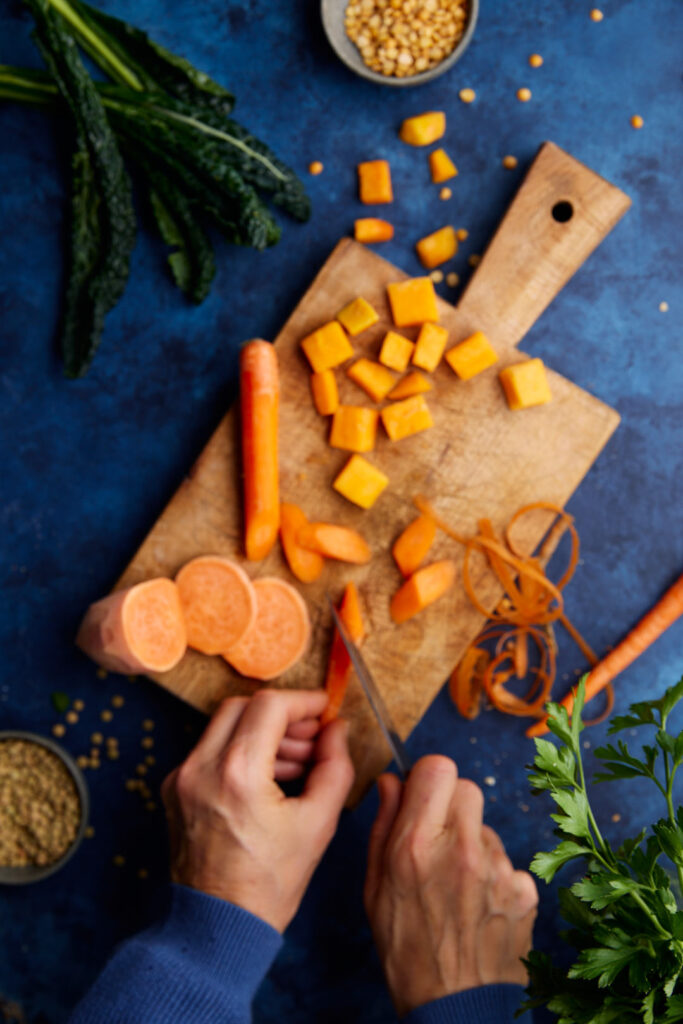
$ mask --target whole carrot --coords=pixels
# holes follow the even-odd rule
[[[277,538],[280,520],[278,469],[278,428],[279,376],[277,356],[271,343],[256,339],[249,342],[242,348],[240,356],[240,386],[244,499],[245,545],[247,559],[257,561],[262,559],[269,553]]]
[[[683,576],[682,574],[663,596],[611,652],[590,671],[586,683],[586,702],[606,688],[613,679],[634,661],[671,625],[683,614]],[[527,737],[543,736],[548,730],[546,718],[531,726],[526,732]],[[576,696],[573,689],[561,703],[571,714]]]

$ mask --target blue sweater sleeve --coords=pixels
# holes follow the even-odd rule
[[[251,1019],[251,1004],[257,989],[272,963],[282,943],[282,936],[267,923],[234,905],[183,886],[173,885],[169,910],[164,921],[122,943],[70,1019],[70,1024],[210,1024],[247,1024]]]
[[[498,984],[484,986],[467,990],[435,1000],[418,1008],[403,1019],[403,1024],[512,1024],[515,1020],[514,1014],[519,1009],[524,993],[523,987],[515,984]],[[518,1024],[532,1024],[532,1017],[529,1012],[516,1019]]]

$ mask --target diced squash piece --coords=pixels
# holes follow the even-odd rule
[[[371,451],[374,447],[379,413],[375,410],[363,407],[340,405],[334,413],[330,435],[329,444],[333,447],[354,452],[364,452]]]
[[[456,568],[453,560],[446,559],[431,564],[415,572],[393,596],[390,606],[390,613],[393,621],[399,624],[411,618],[443,596],[454,583]]]
[[[303,582],[313,582],[321,575],[323,568],[323,561],[322,556],[300,546],[297,541],[297,535],[300,528],[308,523],[307,517],[300,507],[291,503],[282,503],[280,515],[280,537],[283,550],[290,569],[296,578]]]
[[[507,398],[510,409],[518,410],[550,402],[552,398],[543,363],[540,358],[534,358],[520,363],[507,367],[500,372],[499,376]]]
[[[485,334],[478,331],[448,351],[445,356],[446,360],[457,375],[464,380],[469,379],[491,366],[498,361],[498,356]]]
[[[423,393],[427,392],[432,389],[431,381],[418,371],[413,371],[401,380],[389,393],[387,397],[392,400],[397,400],[411,397]]]
[[[311,375],[311,386],[314,404],[318,413],[324,416],[334,414],[339,404],[337,382],[333,371],[329,369]]]
[[[375,160],[359,163],[357,167],[359,182],[359,193],[360,201],[366,204],[381,204],[393,202],[393,195],[390,166],[387,160]]]
[[[333,483],[334,489],[349,500],[364,509],[369,509],[374,503],[389,483],[389,478],[383,473],[359,455],[353,455]]]
[[[392,550],[392,554],[401,573],[406,577],[411,576],[417,569],[428,553],[434,541],[436,534],[436,523],[430,516],[420,515],[408,525],[394,543]]]
[[[384,338],[379,357],[380,362],[391,369],[400,372],[404,372],[412,356],[415,346],[413,342],[401,335],[393,331],[388,331]]]
[[[429,277],[419,277],[400,282],[388,284],[387,291],[395,326],[404,327],[430,322],[436,322],[438,318],[436,299],[433,283]]]
[[[425,268],[432,269],[449,260],[457,253],[458,243],[455,230],[452,226],[447,225],[416,242],[416,248],[419,259]]]
[[[422,327],[418,336],[412,361],[414,365],[428,372],[432,372],[436,369],[440,362],[448,340],[448,332],[446,328],[432,323],[425,323]]]
[[[354,225],[354,236],[356,241],[368,244],[373,243],[378,243],[392,239],[394,235],[394,228],[392,224],[385,220],[378,218],[360,218],[355,220]]]
[[[393,374],[381,364],[365,358],[361,358],[351,365],[347,371],[348,377],[361,387],[376,402],[382,401],[395,384],[396,380]]]
[[[429,154],[429,162],[431,175],[433,183],[442,183],[452,178],[458,174],[457,168],[451,159],[442,147]]]
[[[363,297],[358,297],[342,308],[336,317],[351,336],[357,335],[379,321],[379,316],[372,306]]]
[[[432,416],[423,395],[419,395],[397,402],[383,409],[380,414],[387,433],[392,441],[397,441],[429,428],[433,426]]]
[[[446,117],[443,111],[432,111],[405,119],[402,124],[399,133],[401,140],[408,144],[415,146],[424,146],[429,145],[443,136],[446,128]]]
[[[297,541],[301,546],[317,553],[324,557],[356,564],[366,564],[372,557],[371,551],[367,543],[360,533],[348,527],[322,522],[307,524],[300,529],[297,535]]]
[[[302,340],[301,345],[309,361],[314,372],[318,373],[341,364],[353,356],[353,349],[340,323],[335,320],[327,323],[310,334]]]

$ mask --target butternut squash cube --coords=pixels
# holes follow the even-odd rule
[[[348,377],[357,384],[376,402],[382,401],[393,387],[396,381],[394,375],[382,365],[365,358],[361,358],[350,366],[347,371]]]
[[[314,372],[319,373],[325,370],[334,368],[353,356],[353,349],[341,325],[336,321],[330,321],[303,339],[301,345],[309,361]]]
[[[442,147],[429,154],[429,163],[432,180],[435,183],[442,183],[458,175],[457,168],[451,159]]]
[[[330,446],[354,452],[365,452],[370,451],[374,448],[379,414],[376,410],[364,407],[339,405],[333,416],[329,442]]]
[[[414,343],[396,332],[388,331],[384,338],[379,357],[380,362],[391,369],[400,372],[404,372],[409,362],[415,347]]]
[[[333,370],[325,370],[311,375],[311,386],[314,404],[318,413],[323,416],[331,415],[335,412],[339,404],[337,383]]]
[[[359,163],[357,167],[359,182],[359,195],[360,201],[366,204],[381,204],[393,202],[393,194],[389,161],[383,160],[377,160]]]
[[[444,357],[459,378],[467,380],[491,366],[498,361],[498,355],[483,332],[478,331],[448,351]]]
[[[378,243],[392,239],[394,235],[394,229],[393,225],[385,220],[377,218],[360,218],[355,220],[354,225],[354,236],[356,241],[364,243]]]
[[[383,473],[359,455],[352,455],[346,465],[334,481],[333,486],[336,490],[350,501],[365,509],[369,509],[374,503],[389,483],[389,478]]]
[[[443,111],[430,111],[404,120],[399,131],[399,138],[406,143],[415,146],[425,146],[432,143],[444,135],[446,128],[446,117]]]
[[[436,369],[440,362],[448,340],[448,332],[446,328],[433,323],[425,323],[422,327],[418,336],[412,361],[414,365],[428,372],[432,372]]]
[[[429,321],[435,323],[438,319],[436,299],[433,283],[429,277],[418,277],[399,282],[392,283],[387,286],[387,291],[395,326],[402,327],[417,325]]]
[[[383,409],[380,414],[387,433],[392,441],[397,441],[429,428],[433,426],[432,416],[423,395],[419,395],[397,402]]]
[[[552,398],[543,363],[540,358],[533,358],[521,363],[515,364],[500,371],[499,378],[504,389],[509,406],[511,410],[518,410],[550,402]]]
[[[379,316],[372,306],[363,297],[358,297],[342,308],[336,317],[351,336],[357,335],[379,321]]]
[[[392,400],[404,399],[416,395],[427,392],[432,389],[432,382],[417,371],[413,371],[396,384],[396,386],[389,393],[387,397]]]
[[[458,243],[455,230],[452,226],[447,225],[416,242],[416,250],[421,263],[428,269],[432,269],[449,260],[457,253]]]

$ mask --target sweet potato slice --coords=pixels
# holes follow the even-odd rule
[[[327,523],[310,523],[301,528],[297,534],[297,541],[300,545],[325,557],[356,564],[365,564],[371,560],[371,551],[365,539],[356,531],[350,528]]]
[[[77,645],[100,666],[113,672],[132,673],[151,671],[161,672],[171,670],[181,659],[187,647],[186,629],[177,587],[170,579],[156,578],[115,593],[91,605],[82,621],[76,640]]]
[[[297,541],[297,534],[299,529],[308,523],[306,516],[300,507],[291,503],[282,503],[280,515],[280,537],[286,560],[292,573],[302,582],[309,583],[319,578],[323,568],[323,559],[321,555],[299,545]]]
[[[390,611],[393,621],[399,624],[411,618],[440,598],[453,584],[455,577],[455,563],[447,559],[431,564],[413,574],[393,596],[390,606]]]
[[[309,615],[306,604],[296,589],[278,578],[264,577],[254,581],[253,586],[256,594],[257,612],[253,624],[239,642],[224,652],[223,656],[230,665],[243,676],[262,681],[271,680],[282,674],[298,662],[308,647],[311,631]]]
[[[240,640],[254,621],[256,614],[256,600],[252,582],[242,568],[225,557],[217,556],[200,556],[187,563],[175,577],[187,628],[187,642],[189,646],[205,654],[219,654]]]

